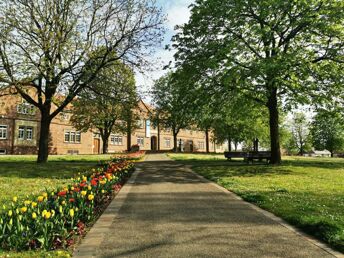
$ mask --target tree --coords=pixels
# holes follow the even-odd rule
[[[73,102],[73,115],[71,119],[72,124],[79,130],[84,131],[96,128],[102,138],[103,146],[102,150],[105,155],[108,151],[108,144],[111,133],[119,132],[123,133],[126,132],[127,126],[123,122],[125,123],[127,114],[126,110],[129,105],[137,102],[135,83],[134,75],[131,69],[118,61],[114,65],[103,69],[96,77],[91,87],[85,89],[80,93],[80,97]]]
[[[293,116],[292,120],[290,124],[290,128],[291,136],[289,144],[289,148],[293,149],[297,149],[297,153],[300,155],[303,155],[305,151],[311,150],[310,141],[309,123],[305,114],[301,112],[295,112]]]
[[[222,95],[228,91],[237,91],[249,98],[258,102],[269,111],[270,146],[272,154],[271,163],[278,165],[281,161],[279,129],[279,110],[282,104],[281,99],[287,105],[294,103],[307,103],[310,96],[317,96],[328,97],[325,93],[326,88],[321,86],[331,85],[330,80],[337,76],[327,76],[325,80],[316,79],[327,73],[337,73],[344,62],[343,51],[344,47],[343,8],[344,2],[335,0],[325,1],[317,0],[301,1],[268,0],[264,1],[238,0],[196,0],[195,4],[191,5],[191,16],[189,22],[181,27],[181,32],[174,37],[175,46],[178,50],[176,55],[177,67],[188,67],[196,73],[193,77],[197,77],[199,81],[206,80],[211,76],[212,88],[207,83],[203,84],[208,90],[208,96],[214,97],[214,94]]]
[[[316,114],[311,125],[311,132],[313,144],[315,148],[321,150],[326,149],[331,152],[331,157],[333,157],[334,152],[338,151],[343,150],[344,146],[344,133],[343,118],[341,112],[335,109],[330,110],[322,109],[318,109]]]
[[[174,146],[173,149],[177,153],[177,136],[180,130],[190,125],[191,119],[191,113],[188,108],[191,104],[188,98],[181,81],[175,80],[171,72],[156,81],[153,87],[153,97],[159,117],[159,123],[161,126],[163,128],[172,130]]]
[[[41,115],[38,158],[37,162],[46,162],[48,158],[48,144],[50,124],[53,118],[65,108],[83,89],[92,84],[99,72],[105,67],[119,60],[140,68],[147,66],[145,58],[151,54],[153,46],[160,43],[163,30],[162,25],[164,18],[153,0],[132,0],[128,1],[96,0],[92,1],[84,0],[37,1],[33,0],[5,0],[0,3],[0,87],[3,89],[11,87],[27,101],[37,107]],[[29,95],[26,89],[30,89],[35,92]],[[53,104],[57,108],[52,108]]]

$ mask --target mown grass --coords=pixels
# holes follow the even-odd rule
[[[79,172],[83,172],[92,168],[100,161],[109,160],[111,155],[85,155],[73,156],[61,155],[59,156],[51,156],[48,163],[44,164],[37,164],[35,161],[37,156],[0,156],[0,205],[7,204],[15,195],[20,199],[26,198],[26,195],[37,194],[46,189],[54,189],[57,187],[65,185],[69,179]]]
[[[344,159],[332,158],[315,158],[293,157],[285,157],[282,166],[273,166],[262,163],[251,164],[247,164],[239,160],[231,162],[225,160],[222,155],[205,155],[183,154],[168,154],[171,158],[192,166],[194,171],[209,179],[234,192],[239,195],[244,199],[257,205],[273,213],[307,232],[328,243],[333,247],[344,252]]]
[[[49,157],[49,162],[45,164],[36,164],[36,156],[32,155],[8,155],[4,156],[0,156],[0,210],[2,209],[3,205],[8,206],[15,195],[21,200],[25,199],[27,195],[38,194],[45,190],[46,187],[49,191],[58,187],[66,185],[71,178],[80,172],[83,172],[95,167],[99,162],[110,160],[111,155],[58,155]],[[69,252],[65,251],[45,252],[47,251],[10,252],[4,252],[0,250],[0,257],[69,257]]]

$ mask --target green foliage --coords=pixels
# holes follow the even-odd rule
[[[287,127],[289,139],[285,142],[284,146],[288,154],[295,154],[302,155],[306,152],[310,151],[312,147],[311,142],[310,132],[309,131],[310,123],[307,118],[305,114],[301,112],[295,112],[292,117],[291,121],[288,121]]]
[[[332,154],[337,151],[342,151],[344,148],[344,134],[343,117],[340,111],[335,109],[329,110],[322,109],[318,109],[311,126],[311,130],[312,140],[315,148],[319,150],[327,149]]]
[[[168,129],[172,129],[173,134],[175,139],[180,130],[189,126],[192,118],[192,114],[191,110],[192,106],[192,102],[189,97],[190,97],[184,84],[185,82],[182,77],[175,76],[172,72],[167,74],[156,81],[153,87],[153,97],[155,104],[156,108],[157,116],[154,120],[158,120],[162,128]],[[174,145],[175,150],[176,149],[177,145]]]
[[[74,240],[75,235],[82,235],[85,229],[85,225],[94,221],[95,219],[103,209],[104,204],[111,198],[113,192],[119,189],[119,185],[133,170],[133,164],[123,160],[114,162],[110,162],[103,167],[90,171],[71,180],[68,186],[56,189],[52,192],[44,191],[38,196],[28,196],[23,200],[18,200],[16,196],[11,203],[3,204],[3,209],[0,213],[0,248],[7,250],[18,250],[43,249],[48,250],[68,247]]]
[[[332,94],[334,86],[339,87],[342,76],[340,72],[343,68],[344,30],[342,21],[344,17],[342,10],[344,6],[343,1],[330,0],[325,2],[320,0],[302,1],[267,0],[263,1],[237,0],[198,0],[191,6],[191,16],[189,22],[181,27],[181,32],[174,37],[175,46],[178,50],[176,55],[177,65],[190,72],[190,76],[194,81],[193,87],[202,87],[207,94],[203,96],[209,102],[224,95],[228,97],[228,92],[236,92],[265,106],[269,110],[270,140],[272,155],[272,163],[279,163],[280,159],[279,147],[279,116],[278,111],[283,102],[288,108],[299,103],[310,103],[311,97],[319,101],[325,99],[329,99],[327,94]]]
[[[121,133],[125,132],[127,127],[125,123],[128,113],[127,109],[131,110],[137,105],[137,99],[134,75],[132,71],[129,67],[118,61],[115,64],[102,69],[96,77],[95,81],[80,93],[80,97],[73,102],[73,115],[71,119],[72,124],[79,130],[86,131],[90,129],[95,129],[99,131],[104,144],[103,149],[103,153],[106,153],[108,147],[107,143],[111,133]]]

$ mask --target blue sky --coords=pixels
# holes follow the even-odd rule
[[[168,63],[173,60],[173,51],[164,50],[165,45],[171,43],[171,37],[175,34],[174,27],[185,23],[188,21],[190,14],[188,6],[194,1],[192,0],[157,0],[157,2],[162,8],[167,17],[166,26],[166,30],[165,39],[159,48],[156,49],[156,54],[152,56],[151,61],[155,64],[152,71],[142,74],[136,73],[136,83],[141,96],[145,100],[149,102],[150,101],[150,97],[148,93],[152,85],[154,80],[159,78],[161,76],[167,71],[162,71],[162,67]]]

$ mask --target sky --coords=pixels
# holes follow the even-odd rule
[[[162,68],[166,65],[171,61],[173,61],[173,56],[174,52],[172,51],[165,50],[165,46],[171,43],[171,38],[176,33],[174,29],[176,25],[180,25],[188,22],[190,16],[190,12],[188,7],[194,0],[157,0],[157,4],[163,9],[163,11],[167,17],[167,20],[165,25],[166,29],[166,33],[163,41],[160,47],[157,48],[155,55],[151,57],[151,60],[154,65],[152,71],[146,72],[143,74],[136,72],[136,83],[141,97],[147,102],[151,102],[151,97],[149,91],[154,81],[167,72]]]

